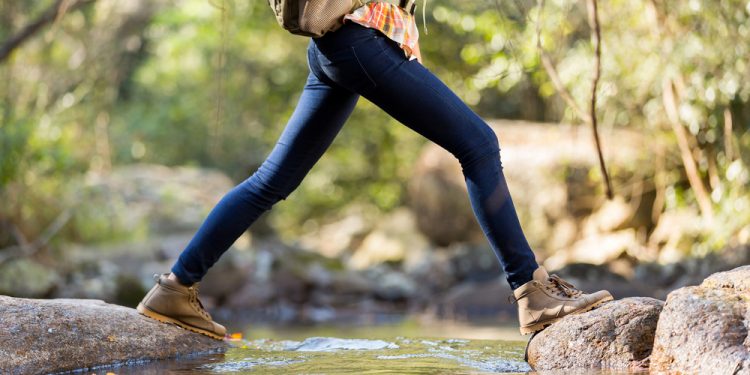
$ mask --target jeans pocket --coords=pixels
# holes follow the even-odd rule
[[[383,44],[377,40],[378,37],[373,36],[369,41],[350,46],[334,53],[319,53],[318,56],[320,66],[327,77],[337,84],[359,94],[373,89],[377,86],[377,76],[372,73],[378,70],[378,66],[381,61],[387,61],[382,55],[384,52]]]

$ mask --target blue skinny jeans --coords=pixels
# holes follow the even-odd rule
[[[296,108],[273,150],[255,173],[226,194],[214,208],[174,265],[172,271],[182,283],[188,284],[200,281],[214,263],[259,216],[292,192],[329,146],[352,112],[361,95],[403,124],[452,153],[462,166],[473,211],[501,264],[510,285],[514,289],[531,280],[537,263],[522,230],[502,170],[497,137],[490,127],[428,69],[415,60],[409,61],[398,45],[376,30],[349,23],[337,31],[311,41],[307,50],[310,73]]]

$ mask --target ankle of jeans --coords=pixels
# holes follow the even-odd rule
[[[533,272],[540,266],[534,262],[533,266],[525,267],[521,270],[513,273],[513,275],[508,277],[507,280],[512,290],[515,290],[527,283],[533,280]]]
[[[190,274],[184,268],[182,264],[179,259],[172,267],[171,271],[177,278],[179,283],[185,286],[190,286],[194,284],[199,281],[194,281]]]

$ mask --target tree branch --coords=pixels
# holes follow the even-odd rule
[[[24,239],[20,241],[18,245],[9,247],[4,249],[0,249],[0,265],[12,259],[27,256],[31,256],[48,244],[52,239],[68,222],[72,217],[74,208],[70,207],[62,211],[58,216],[44,231],[37,239],[30,243],[29,243]]]
[[[698,171],[697,165],[692,153],[687,133],[684,126],[680,120],[678,110],[678,99],[675,93],[673,80],[666,78],[663,82],[663,100],[668,120],[676,136],[678,145],[685,170],[691,187],[694,193],[700,209],[703,216],[707,221],[711,222],[713,218],[713,210],[711,200]]]
[[[590,109],[588,113],[581,108],[567,89],[563,83],[551,59],[544,50],[541,41],[541,35],[542,15],[545,3],[545,0],[538,0],[538,17],[536,26],[537,42],[537,46],[543,66],[560,96],[582,121],[591,125],[598,158],[600,171],[604,180],[607,198],[612,199],[614,195],[610,178],[606,166],[601,146],[601,142],[598,130],[598,122],[596,114],[598,84],[601,76],[601,30],[598,15],[598,4],[596,0],[587,0],[587,5],[589,16],[589,24],[592,30],[592,42],[595,48],[594,73],[591,92]]]
[[[564,85],[551,59],[542,46],[541,37],[542,14],[545,6],[545,0],[538,0],[538,17],[536,26],[537,46],[543,67],[550,78],[556,90],[560,96],[566,103],[576,114],[580,119],[587,123],[591,122],[589,115],[581,108]]]
[[[53,4],[36,19],[7,40],[0,46],[0,63],[9,58],[13,51],[14,51],[45,27],[47,25],[56,21],[67,12],[77,9],[86,4],[92,3],[97,0],[56,0]]]
[[[592,81],[590,111],[590,122],[597,151],[600,169],[605,182],[606,191],[608,199],[613,199],[613,192],[611,182],[606,167],[601,146],[601,143],[598,131],[598,122],[596,114],[597,98],[598,85],[601,75],[601,31],[598,14],[598,5],[597,0],[587,0],[589,17],[589,23],[592,30],[592,41],[595,47],[594,74]]]

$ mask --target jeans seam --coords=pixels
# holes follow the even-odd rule
[[[355,46],[350,46],[351,50],[356,61],[358,65],[365,75],[369,81],[370,81],[374,88],[378,87],[377,83],[376,83],[362,63],[359,58],[356,52]]]

